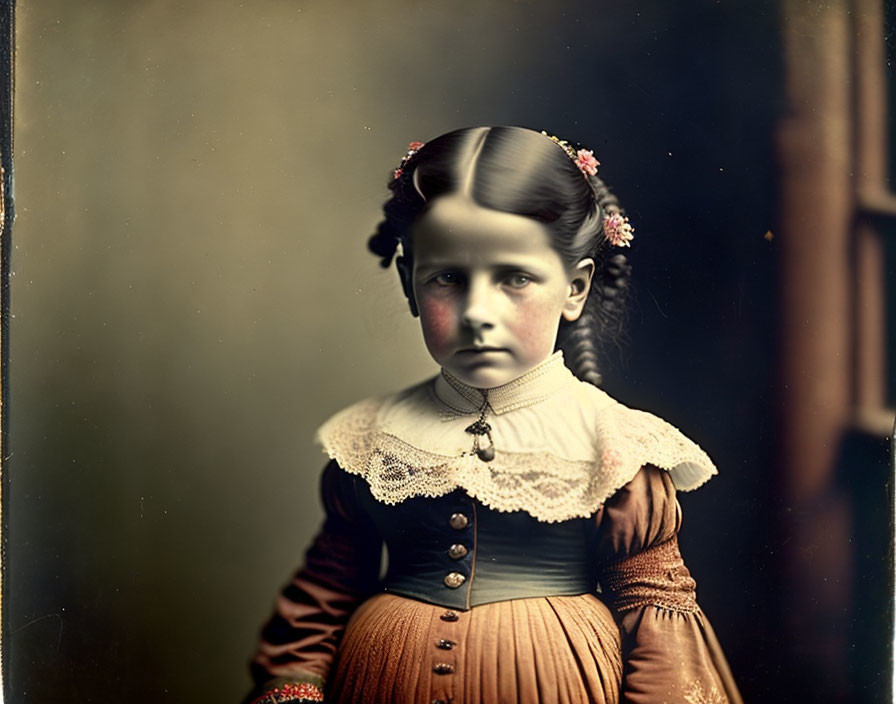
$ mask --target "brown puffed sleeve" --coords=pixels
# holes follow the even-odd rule
[[[245,702],[264,701],[265,694],[277,690],[271,701],[281,701],[285,692],[293,693],[303,686],[305,692],[313,694],[312,685],[322,690],[347,621],[357,606],[378,589],[382,541],[375,528],[357,502],[355,477],[345,472],[334,460],[324,468],[321,480],[321,491],[325,514],[324,524],[307,551],[304,564],[283,589],[276,601],[274,612],[262,629],[259,644],[249,668],[257,687],[246,697]]]
[[[696,585],[682,559],[677,545],[677,535],[681,522],[681,512],[669,472],[646,464],[632,480],[609,499],[599,513],[595,546],[602,596],[615,615],[622,634],[624,665],[623,702],[630,704],[741,704],[742,700],[733,679],[724,654],[709,622],[696,602]]]

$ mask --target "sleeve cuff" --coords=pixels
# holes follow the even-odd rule
[[[297,704],[301,702],[323,702],[323,682],[321,677],[310,674],[287,678],[283,677],[268,681],[265,685],[256,689],[244,700],[244,704]]]

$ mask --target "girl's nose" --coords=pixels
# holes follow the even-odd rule
[[[494,324],[488,285],[474,280],[470,282],[462,313],[462,324],[476,332],[493,328]]]

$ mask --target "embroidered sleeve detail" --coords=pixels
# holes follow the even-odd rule
[[[699,609],[696,600],[696,584],[683,562],[678,547],[677,536],[620,561],[603,568],[600,580],[602,588],[608,595],[608,602],[615,611],[622,612],[649,605],[685,613],[697,613]]]
[[[449,422],[435,427],[431,444],[420,437],[421,414],[439,412],[422,404],[418,395],[404,407],[388,396],[364,400],[336,414],[318,430],[317,439],[331,459],[335,459],[345,471],[365,478],[376,500],[393,505],[415,496],[437,497],[461,487],[492,509],[508,512],[522,510],[543,522],[557,522],[579,517],[589,517],[617,490],[629,482],[646,463],[668,471],[677,490],[695,489],[717,472],[705,451],[670,424],[652,414],[623,406],[592,387],[586,394],[601,393],[600,405],[591,402],[592,396],[575,397],[576,403],[581,402],[579,420],[588,413],[588,451],[562,457],[551,445],[533,445],[521,452],[505,439],[527,434],[515,427],[511,412],[496,420],[493,441],[497,453],[487,462],[469,450],[469,436],[462,431],[470,421],[462,416],[457,433],[461,445],[450,445]],[[563,436],[564,428],[555,428],[556,421],[546,416],[544,424],[551,436],[547,441]],[[390,422],[387,431],[380,422],[380,414],[387,407]]]
[[[685,700],[690,704],[728,704],[729,700],[725,695],[721,693],[716,685],[711,685],[708,691],[700,682],[694,682],[685,695]]]
[[[251,704],[280,704],[306,702],[324,702],[322,690],[316,685],[309,682],[287,682],[278,687],[273,687],[260,696],[252,700]]]

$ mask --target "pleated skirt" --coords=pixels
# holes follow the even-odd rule
[[[347,704],[616,704],[620,698],[622,663],[619,630],[606,606],[594,595],[548,597],[512,600],[477,606],[468,611],[456,611],[392,594],[379,594],[360,606],[349,621],[328,685],[327,702]]]

